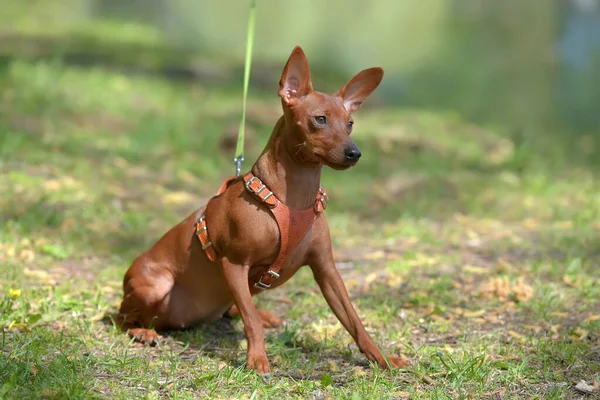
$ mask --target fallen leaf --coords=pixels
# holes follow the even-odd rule
[[[465,272],[474,274],[479,275],[489,274],[490,272],[489,268],[470,266],[472,265],[467,265],[463,267],[463,271]]]
[[[187,192],[179,191],[174,191],[176,192],[171,192],[163,196],[163,204],[168,205],[179,205],[188,204],[194,202],[197,198],[197,196]]]
[[[377,273],[370,273],[365,279],[365,283],[368,285],[375,281],[377,278]]]
[[[32,250],[28,249],[23,249],[20,254],[20,258],[26,262],[30,263],[34,261],[35,259],[35,254]]]
[[[473,318],[480,317],[484,315],[486,311],[483,309],[475,311],[465,311],[463,312],[463,316],[467,318]]]
[[[505,394],[507,390],[508,389],[504,388],[500,390],[493,393],[492,396],[493,400],[499,400],[503,399]]]
[[[404,281],[404,280],[401,275],[393,274],[388,274],[387,279],[387,285],[392,288],[396,288],[401,286]]]
[[[575,385],[575,390],[585,394],[593,394],[595,390],[594,391],[594,386],[587,384],[585,380],[581,380]]]
[[[533,331],[534,333],[539,334],[542,330],[543,329],[541,326],[531,325],[523,325],[523,328],[529,330]]]
[[[24,274],[29,277],[32,277],[44,282],[48,282],[50,280],[50,276],[47,271],[41,270],[33,270],[26,268],[23,271]]]
[[[581,341],[582,340],[586,339],[588,337],[589,333],[588,331],[580,327],[577,327],[574,332],[577,336],[577,340]]]
[[[100,312],[94,315],[89,318],[89,321],[94,322],[102,320],[104,318],[105,314],[104,312]]]
[[[342,329],[341,323],[327,324],[322,321],[317,322],[319,323],[312,323],[309,329],[305,330],[305,334],[311,337],[316,341],[322,341],[327,340],[333,337]]]
[[[587,318],[582,322],[586,323],[589,323],[595,321],[600,320],[600,314],[596,314],[598,315],[592,315]]]
[[[328,370],[332,372],[338,372],[340,371],[340,367],[339,364],[331,360],[329,360],[327,364],[328,366]]]
[[[519,302],[526,302],[534,297],[534,289],[530,285],[526,284],[523,277],[519,277],[517,281],[511,289],[515,296]]]
[[[522,342],[526,341],[526,337],[514,331],[510,330],[508,332],[509,335],[520,342]]]
[[[354,366],[352,370],[352,375],[355,377],[362,377],[366,375],[366,374],[365,370],[362,367],[358,366]]]
[[[552,316],[556,317],[563,318],[567,317],[569,314],[565,312],[550,312],[549,315]]]
[[[563,282],[568,286],[575,288],[577,288],[579,285],[576,284],[569,276],[565,275],[562,278]]]

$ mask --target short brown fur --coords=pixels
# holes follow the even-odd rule
[[[223,193],[209,201],[205,212],[209,235],[216,251],[221,257],[217,262],[209,261],[195,234],[196,211],[169,231],[151,248],[134,261],[124,277],[124,296],[117,321],[130,336],[144,343],[155,344],[158,339],[157,331],[186,328],[197,324],[214,322],[228,312],[241,315],[248,341],[247,366],[262,374],[271,371],[264,345],[264,327],[281,326],[282,320],[265,310],[257,310],[251,297],[260,292],[253,284],[278,255],[280,235],[278,225],[267,207],[245,190],[243,181],[236,179]],[[347,169],[357,163],[360,153],[350,136],[352,125],[351,114],[359,109],[362,102],[381,82],[383,74],[382,68],[370,68],[359,73],[334,95],[313,91],[307,59],[301,48],[295,47],[283,71],[279,87],[279,95],[282,99],[283,112],[263,152],[252,168],[252,172],[264,182],[281,202],[291,209],[302,209],[312,206],[320,186],[322,165],[339,170]],[[311,228],[287,259],[273,288],[285,283],[302,265],[309,265],[328,304],[368,359],[378,363],[381,368],[408,366],[406,362],[396,356],[387,356],[389,363],[367,333],[351,303],[347,291],[334,263],[329,229],[325,216],[321,213]]]

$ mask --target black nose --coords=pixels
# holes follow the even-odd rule
[[[356,162],[360,159],[361,155],[361,153],[359,149],[355,146],[351,147],[344,149],[345,160],[349,162]]]

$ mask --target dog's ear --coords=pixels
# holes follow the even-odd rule
[[[378,86],[382,81],[384,73],[382,68],[376,67],[361,71],[351,79],[335,94],[343,99],[344,106],[349,113],[355,112],[359,109],[363,102]]]
[[[290,104],[300,99],[309,94],[313,90],[312,85],[309,66],[306,56],[301,47],[296,46],[292,52],[284,68],[279,84],[279,95],[286,104]]]

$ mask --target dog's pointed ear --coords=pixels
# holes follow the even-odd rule
[[[309,94],[313,90],[312,85],[308,61],[301,47],[296,46],[292,52],[284,68],[279,84],[279,95],[287,105],[300,99]]]
[[[383,79],[384,72],[382,68],[376,67],[361,71],[351,79],[335,94],[343,99],[344,106],[349,113],[356,112],[360,107],[365,99],[376,89]]]

